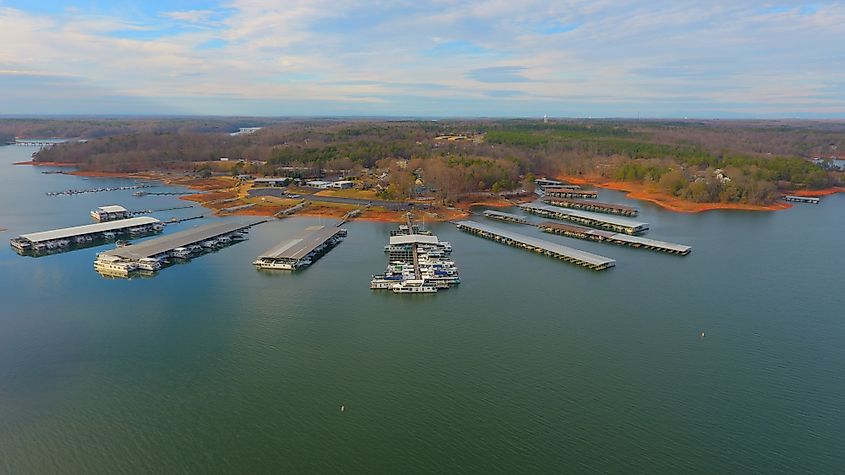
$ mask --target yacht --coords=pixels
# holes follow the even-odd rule
[[[269,259],[259,258],[252,263],[260,269],[275,270],[295,270],[302,266],[309,265],[310,261],[303,260],[295,262],[275,260],[276,259]]]
[[[100,253],[94,263],[95,270],[102,274],[123,277],[128,277],[130,273],[138,270],[138,265],[132,262],[128,262],[122,261],[120,257]]]
[[[392,292],[397,293],[436,293],[437,291],[436,287],[428,284],[423,280],[406,280],[399,283],[394,283],[391,287]]]
[[[185,247],[178,247],[174,249],[173,248],[172,254],[171,252],[172,257],[180,259],[187,259],[189,258],[191,254],[191,250]]]
[[[138,260],[137,266],[139,270],[142,270],[154,272],[161,269],[161,263],[157,259],[153,258],[142,258]]]

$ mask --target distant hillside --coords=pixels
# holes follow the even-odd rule
[[[77,163],[83,169],[126,172],[159,169],[197,169],[198,162],[215,161],[222,157],[267,163],[249,171],[266,174],[286,173],[281,167],[296,166],[313,169],[356,170],[378,168],[389,173],[387,195],[405,198],[420,180],[439,197],[447,201],[468,192],[516,189],[528,175],[580,175],[641,184],[653,190],[696,202],[770,203],[780,189],[806,188],[817,189],[839,184],[842,175],[809,160],[816,157],[828,158],[845,146],[845,122],[755,121],[513,120],[382,121],[368,120],[335,120],[271,121],[255,134],[232,137],[227,132],[252,123],[236,119],[182,119],[157,121],[24,121],[4,127],[54,133],[50,136],[90,136],[88,143],[72,143],[48,148],[36,154],[36,160]],[[396,159],[404,160],[406,165],[395,167]]]

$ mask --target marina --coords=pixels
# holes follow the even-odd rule
[[[414,224],[409,213],[406,224],[400,225],[398,229],[390,231],[389,244],[384,247],[390,261],[383,274],[373,275],[369,287],[374,290],[389,290],[398,294],[432,294],[441,289],[447,289],[461,282],[457,266],[449,256],[452,250],[450,243],[441,241],[431,233],[422,234],[418,225]]]
[[[573,238],[602,242],[606,242],[615,244],[664,252],[683,256],[688,255],[693,249],[689,246],[661,241],[643,237],[594,229],[580,226],[561,223],[543,222],[536,226],[543,232],[558,234]]]
[[[543,191],[546,196],[557,198],[577,198],[596,199],[598,195],[597,191],[574,189],[567,187],[562,187],[558,186],[554,187],[543,188]]]
[[[473,234],[511,246],[536,252],[597,271],[615,267],[616,261],[612,259],[587,252],[571,248],[552,242],[513,232],[508,230],[490,226],[481,223],[470,221],[460,221],[455,223],[459,230]]]
[[[114,241],[117,237],[126,235],[137,236],[161,231],[165,228],[158,219],[150,217],[138,217],[100,223],[83,225],[53,230],[24,234],[10,240],[10,244],[18,253],[38,253],[68,250],[74,245],[79,246],[91,245],[105,241]]]
[[[791,195],[787,195],[783,197],[784,201],[791,202],[803,203],[814,204],[818,204],[821,200],[817,197],[810,197]]]
[[[599,214],[576,210],[565,209],[547,205],[531,203],[519,204],[519,206],[523,211],[549,218],[569,221],[588,226],[633,235],[644,232],[649,229],[648,223],[638,222],[622,218],[618,218]]]
[[[575,199],[555,198],[544,198],[543,201],[548,204],[559,207],[602,213],[633,217],[639,213],[638,208],[622,205],[592,201]]]
[[[308,226],[299,234],[293,238],[282,242],[260,255],[253,264],[260,269],[296,270],[310,265],[342,241],[347,234],[344,228],[321,226]]]
[[[98,253],[93,267],[100,273],[117,277],[127,277],[136,271],[157,271],[172,258],[186,259],[247,238],[243,235],[251,227],[266,221],[260,220],[247,223],[239,222],[223,222],[213,223],[111,250]],[[136,219],[152,219],[150,218],[132,218]]]
[[[493,210],[486,210],[483,214],[486,218],[492,219],[520,224],[528,224],[528,220],[522,216],[509,213],[501,212]]]

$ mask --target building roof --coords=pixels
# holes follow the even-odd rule
[[[433,235],[413,234],[404,234],[402,235],[390,236],[389,243],[391,245],[414,244],[438,244],[439,242],[438,237]]]
[[[254,225],[259,222],[248,223],[227,221],[213,223],[163,236],[142,241],[135,244],[106,251],[102,254],[117,256],[128,259],[138,259],[156,256],[176,248],[193,244]]]
[[[41,242],[59,239],[65,239],[81,235],[120,230],[132,227],[149,225],[161,222],[158,219],[146,216],[144,217],[139,217],[85,225],[32,233],[22,235],[19,237],[32,242]]]
[[[321,226],[309,226],[293,238],[282,242],[261,254],[258,258],[277,259],[284,259],[299,260],[305,257],[316,248],[328,240],[342,231],[341,228]]]
[[[506,229],[487,225],[482,223],[471,221],[460,221],[455,224],[465,227],[497,235],[515,241],[570,257],[595,266],[601,266],[614,265],[616,261],[612,259],[598,255],[572,248],[549,241],[517,233],[512,232]]]
[[[121,206],[117,205],[108,205],[106,206],[102,206],[97,208],[96,210],[100,212],[109,213],[120,213],[127,212],[127,209]]]

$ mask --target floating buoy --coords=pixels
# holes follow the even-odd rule
[[[700,332],[700,337],[703,338],[705,337],[705,332],[703,331]]]
[[[345,411],[345,405],[341,405],[340,407],[340,411],[343,412]]]

